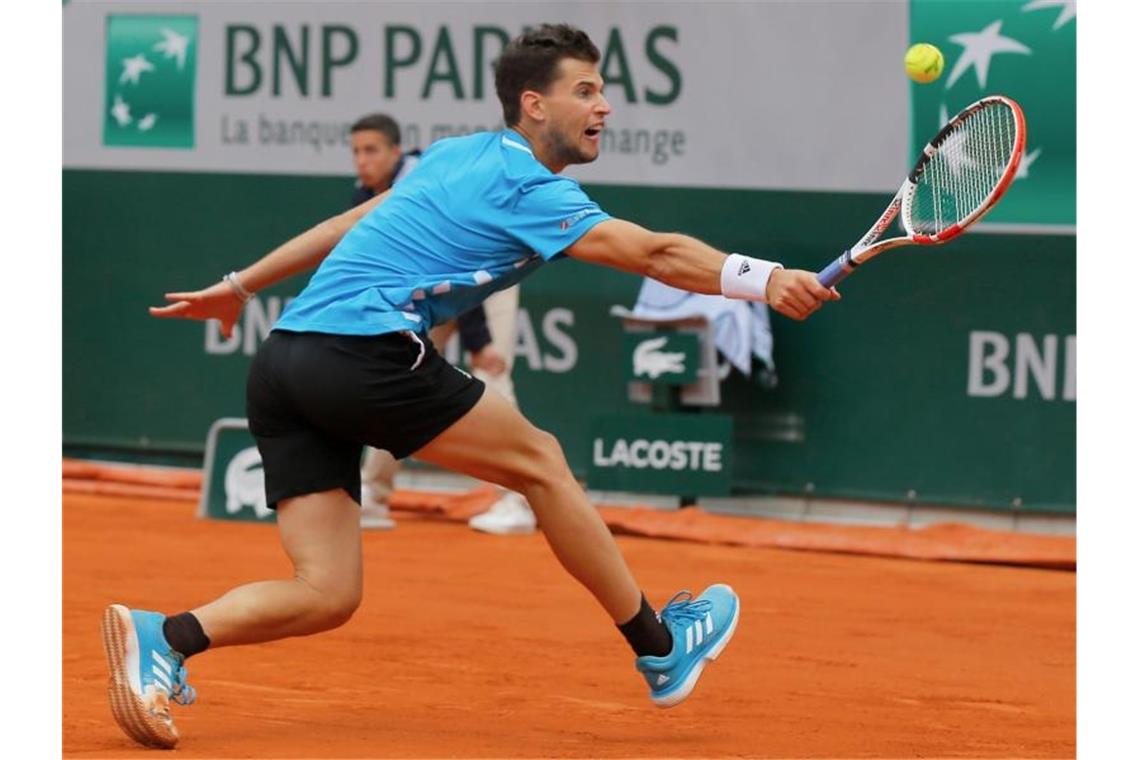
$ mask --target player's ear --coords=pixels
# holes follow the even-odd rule
[[[545,100],[542,94],[533,90],[526,90],[521,94],[520,99],[521,111],[534,121],[541,122],[545,121],[546,115]]]

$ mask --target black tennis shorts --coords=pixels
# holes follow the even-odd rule
[[[485,391],[483,383],[446,362],[427,339],[405,331],[365,337],[273,330],[257,352],[247,379],[247,417],[263,461],[267,503],[272,509],[283,499],[342,487],[359,503],[361,454],[363,444],[386,450],[402,459],[423,447],[472,409]]]

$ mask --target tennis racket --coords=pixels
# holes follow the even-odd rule
[[[883,214],[856,245],[845,251],[817,276],[824,287],[832,287],[850,275],[856,267],[884,251],[906,245],[938,245],[957,237],[994,207],[1013,181],[1025,148],[1026,128],[1023,112],[1016,102],[1004,96],[988,96],[970,105],[946,124],[924,149],[916,164]],[[905,235],[880,240],[897,216]]]

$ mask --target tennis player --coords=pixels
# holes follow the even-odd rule
[[[109,688],[113,714],[124,731],[142,744],[170,748],[178,739],[169,703],[189,704],[195,697],[186,680],[185,659],[208,649],[312,634],[345,624],[361,602],[363,588],[359,510],[361,445],[366,444],[499,484],[526,496],[557,559],[600,603],[631,647],[654,704],[672,706],[689,696],[707,660],[717,657],[734,633],[741,605],[729,585],[715,584],[696,597],[680,591],[656,614],[641,591],[609,531],[572,474],[557,440],[475,379],[445,362],[426,338],[429,328],[564,255],[651,277],[685,290],[764,302],[794,319],[803,319],[839,294],[819,285],[813,272],[785,270],[778,263],[718,251],[690,236],[654,232],[609,216],[561,171],[569,165],[594,161],[610,106],[604,96],[597,49],[585,33],[568,25],[543,25],[511,41],[495,65],[495,80],[507,129],[437,141],[425,152],[417,169],[391,191],[308,230],[245,269],[202,291],[166,294],[169,306],[151,309],[154,316],[219,320],[227,336],[251,294],[293,274],[318,267],[309,284],[285,310],[253,360],[247,383],[247,414],[263,460],[267,503],[276,510],[280,540],[295,570],[292,577],[241,585],[206,605],[169,617],[116,604],[106,608],[102,623],[111,676]]]

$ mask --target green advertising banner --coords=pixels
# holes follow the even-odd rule
[[[1026,228],[1059,227],[1072,229],[1076,222],[1076,3],[1047,0],[955,0],[911,0],[911,41],[932,43],[942,50],[946,65],[941,77],[929,85],[912,84],[912,158],[954,114],[984,95],[1003,94],[1018,102],[1026,115],[1027,147],[1015,182],[999,205],[985,217],[983,225],[1019,225]]]
[[[1075,504],[1076,354],[1075,238],[1071,235],[967,234],[950,246],[886,254],[842,285],[843,297],[803,323],[772,317],[777,384],[773,389],[733,370],[722,383],[722,412],[734,417],[733,492],[795,494],[1072,513]],[[213,325],[153,319],[145,311],[167,291],[210,283],[342,206],[349,179],[163,173],[64,171],[63,438],[68,452],[185,452],[187,464],[201,461],[206,429],[220,416],[244,417],[245,376],[250,360],[284,303],[308,281],[303,275],[258,295],[246,308],[233,339],[223,340]],[[641,411],[629,398],[622,323],[609,310],[635,304],[640,278],[572,261],[545,266],[522,284],[514,378],[522,410],[538,425],[558,436],[576,473],[587,474],[593,417]],[[592,186],[586,189],[609,213],[655,228],[684,230],[723,248],[782,260],[787,267],[820,268],[861,233],[889,198],[879,195],[721,191]]]
[[[731,485],[733,420],[730,416],[707,414],[625,414],[594,416],[591,435],[591,454],[587,478],[590,487],[596,489],[665,494],[722,496],[729,494]]]

